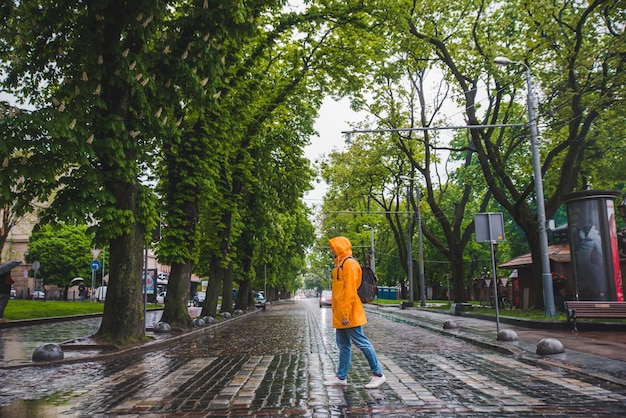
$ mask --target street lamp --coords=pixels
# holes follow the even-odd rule
[[[370,229],[371,235],[371,240],[370,261],[370,266],[372,270],[374,273],[376,272],[375,267],[375,255],[374,234],[374,228],[368,225],[363,225],[364,228],[369,229]]]
[[[493,60],[496,65],[505,66],[515,64],[523,66],[526,72],[527,92],[527,103],[532,151],[532,161],[535,185],[538,227],[541,257],[542,278],[545,312],[545,316],[552,317],[556,317],[552,284],[552,276],[550,270],[550,264],[548,252],[548,242],[546,226],[545,203],[543,189],[540,157],[539,150],[538,130],[535,109],[535,102],[533,94],[533,84],[532,75],[530,69],[524,62],[518,61],[513,61],[506,57],[497,57]]]
[[[407,186],[407,212],[409,213],[407,230],[408,228],[408,246],[407,250],[408,254],[409,296],[409,304],[412,305],[414,301],[413,292],[413,279],[412,234],[412,220],[409,203],[411,187],[415,179],[414,177],[400,176],[401,179],[411,181]],[[420,197],[420,190],[418,185],[417,187],[417,198],[418,196],[417,207],[418,233],[418,251],[419,271],[420,293],[420,306],[426,306],[425,297],[424,259],[423,258],[423,240],[421,222]]]

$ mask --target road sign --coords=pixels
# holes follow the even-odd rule
[[[94,270],[95,271],[100,269],[101,268],[101,264],[99,260],[93,260],[90,265],[92,270]]]
[[[39,270],[40,266],[40,262],[38,261],[34,261],[32,264],[32,268],[36,273]]]
[[[93,257],[93,259],[97,259],[102,250],[100,249],[93,248],[90,250]]]
[[[475,224],[476,242],[500,242],[504,241],[504,229],[502,213],[476,213],[474,217]]]

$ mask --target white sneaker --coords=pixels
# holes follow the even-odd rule
[[[333,379],[324,381],[323,384],[325,386],[347,386],[348,384],[346,379],[340,379],[336,376],[334,376]]]
[[[374,375],[370,380],[364,387],[367,389],[374,389],[379,387],[386,381],[386,377],[384,375],[378,376]]]

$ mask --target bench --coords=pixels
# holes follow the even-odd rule
[[[564,301],[567,317],[567,324],[570,329],[575,332],[578,332],[576,321],[577,318],[626,318],[626,302],[606,301]]]

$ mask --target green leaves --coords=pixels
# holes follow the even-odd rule
[[[37,276],[43,279],[44,285],[56,285],[62,288],[70,285],[70,281],[75,277],[82,277],[87,279],[91,277],[90,264],[92,257],[90,252],[91,236],[87,231],[87,226],[64,224],[56,225],[48,224],[35,229],[29,240],[29,250],[25,260],[30,263],[38,260],[41,266]]]

